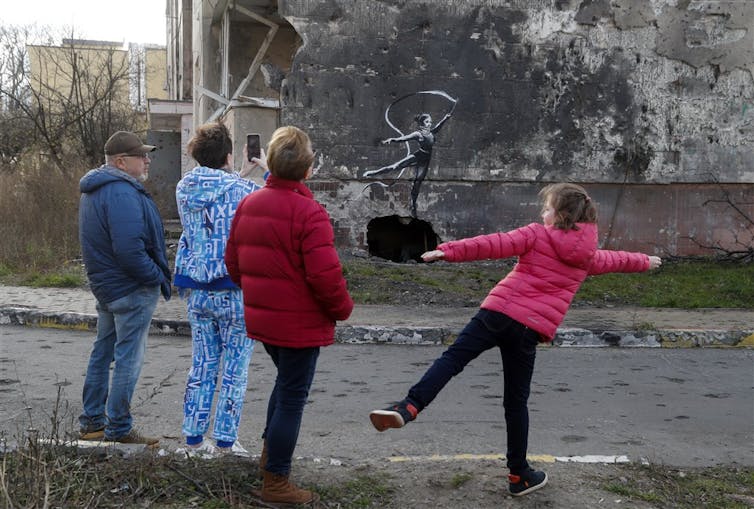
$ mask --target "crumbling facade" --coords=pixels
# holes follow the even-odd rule
[[[399,250],[392,258],[409,259],[440,241],[513,228],[538,219],[537,191],[547,182],[572,181],[585,185],[599,205],[602,246],[672,255],[710,254],[709,245],[732,249],[753,245],[754,193],[754,3],[734,1],[668,0],[300,0],[216,2],[194,0],[193,5],[193,124],[219,117],[230,123],[239,144],[246,132],[262,132],[264,142],[276,125],[295,124],[310,132],[320,167],[310,186],[333,218],[338,246],[364,248],[378,254]],[[416,114],[429,113],[436,121],[449,111],[450,99],[424,91],[439,91],[457,101],[451,117],[435,137],[429,169],[420,186],[415,219],[411,210],[412,169],[376,178],[364,174],[399,160],[416,147],[380,141],[413,131]]]

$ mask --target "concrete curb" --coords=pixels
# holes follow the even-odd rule
[[[90,331],[96,331],[97,315],[68,312],[51,312],[16,306],[0,306],[0,325],[21,325],[35,327]],[[149,333],[170,335],[191,336],[190,327],[187,321],[158,319],[152,319]]]
[[[639,330],[609,330],[603,331],[578,328],[560,328],[551,345],[559,347],[629,347],[664,348],[715,347],[754,347],[754,329],[742,330],[697,330],[693,329]],[[341,325],[336,328],[335,341],[339,343],[360,344],[433,345],[450,344],[460,332],[459,328],[439,327],[397,327],[354,325]],[[36,327],[91,331],[96,331],[96,315],[69,312],[57,313],[16,306],[0,306],[0,325],[20,325]],[[177,320],[153,319],[150,332],[156,334],[190,336],[190,327],[187,321]]]

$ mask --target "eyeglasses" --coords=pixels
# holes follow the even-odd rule
[[[115,157],[134,157],[138,159],[140,159],[144,161],[149,161],[149,154],[119,154]]]

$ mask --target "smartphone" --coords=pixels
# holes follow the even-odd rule
[[[247,134],[247,157],[250,162],[254,158],[261,158],[261,139],[259,134]]]

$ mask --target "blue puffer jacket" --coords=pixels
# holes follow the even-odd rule
[[[224,254],[232,220],[239,202],[248,194],[259,189],[259,186],[248,180],[241,178],[238,174],[200,166],[187,173],[176,186],[176,198],[183,230],[176,255],[175,286],[181,288],[195,288],[211,290],[238,288],[230,279],[224,261]]]
[[[161,286],[162,294],[167,301],[170,297],[170,282],[171,274],[167,260],[163,226],[157,207],[140,182],[113,166],[104,165],[89,172],[80,179],[79,236],[83,258],[92,292],[99,302],[108,303],[131,293],[141,286]]]

